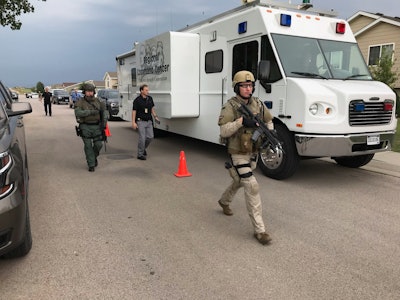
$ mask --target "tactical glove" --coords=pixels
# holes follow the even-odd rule
[[[243,117],[242,123],[244,127],[253,128],[258,127],[257,123],[254,119]]]

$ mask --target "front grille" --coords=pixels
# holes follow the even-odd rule
[[[361,100],[352,100],[349,105],[349,122],[350,126],[360,126],[375,125],[379,125],[390,124],[392,115],[392,110],[385,110],[385,102],[365,102]],[[360,110],[356,108],[356,105],[360,105],[358,104],[364,105],[364,109]],[[393,102],[390,100],[391,104]]]

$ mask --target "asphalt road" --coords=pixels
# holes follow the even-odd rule
[[[0,299],[275,299],[400,299],[400,204],[400,168],[378,161],[371,162],[379,172],[366,169],[347,169],[325,160],[306,160],[301,163],[301,169],[290,179],[283,181],[270,180],[257,172],[263,203],[263,216],[274,242],[269,246],[262,246],[252,237],[252,229],[241,190],[232,206],[234,216],[224,216],[216,202],[230,180],[223,166],[226,157],[224,149],[219,146],[174,135],[157,138],[149,148],[147,161],[136,160],[137,133],[130,128],[130,123],[121,121],[109,122],[111,133],[106,152],[102,151],[95,173],[88,172],[83,153],[83,144],[75,134],[73,110],[66,106],[53,106],[53,117],[45,117],[41,103],[36,99],[30,99],[34,112],[24,117],[28,144],[30,175],[30,201],[33,247],[29,255],[22,259],[0,260]],[[180,178],[174,176],[179,164],[179,152],[184,150],[188,169],[192,176]],[[390,167],[391,173],[384,172]]]

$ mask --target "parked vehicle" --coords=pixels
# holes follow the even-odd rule
[[[340,165],[353,168],[362,166],[371,161],[375,153],[390,150],[393,144],[397,122],[395,115],[395,94],[387,85],[373,80],[349,25],[345,20],[336,18],[335,12],[319,10],[304,1],[302,5],[266,0],[256,0],[183,29],[177,32],[167,32],[135,44],[134,50],[115,57],[119,83],[118,90],[123,97],[119,114],[124,120],[131,121],[132,101],[139,92],[139,84],[145,82],[149,84],[161,123],[155,124],[156,128],[219,144],[219,128],[216,124],[222,106],[235,94],[232,85],[233,76],[237,71],[246,70],[252,72],[256,80],[253,95],[262,99],[274,116],[274,124],[283,145],[283,151],[274,148],[268,143],[261,149],[258,164],[265,175],[277,179],[287,178],[294,174],[302,158],[331,157]]]
[[[10,94],[12,99],[16,101],[18,101],[19,97],[19,94],[15,92],[10,90]]]
[[[20,257],[28,254],[32,246],[32,240],[30,223],[28,199],[29,185],[29,178],[27,152],[25,141],[25,135],[23,119],[21,115],[32,112],[31,104],[24,102],[12,102],[10,95],[0,80],[0,129],[1,133],[0,138],[0,256],[8,258],[15,257]]]
[[[29,93],[25,93],[26,98],[38,98],[38,93],[32,92],[27,92]]]
[[[118,90],[114,89],[101,89],[97,91],[97,97],[98,97],[100,101],[104,101],[106,105],[106,108],[109,113],[110,120],[114,119],[118,117],[118,119],[119,108],[121,101]]]
[[[55,104],[69,104],[69,97],[70,97],[67,91],[62,89],[55,89],[53,90],[52,91],[52,103]]]

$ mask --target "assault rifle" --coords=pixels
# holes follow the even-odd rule
[[[257,129],[254,132],[251,139],[254,144],[261,136],[263,142],[260,148],[265,149],[270,144],[272,150],[276,153],[281,152],[283,153],[284,151],[281,143],[276,136],[276,131],[272,131],[268,129],[267,125],[262,121],[258,115],[254,115],[249,109],[246,105],[241,105],[238,110],[244,117],[249,118],[256,122],[258,125]]]

